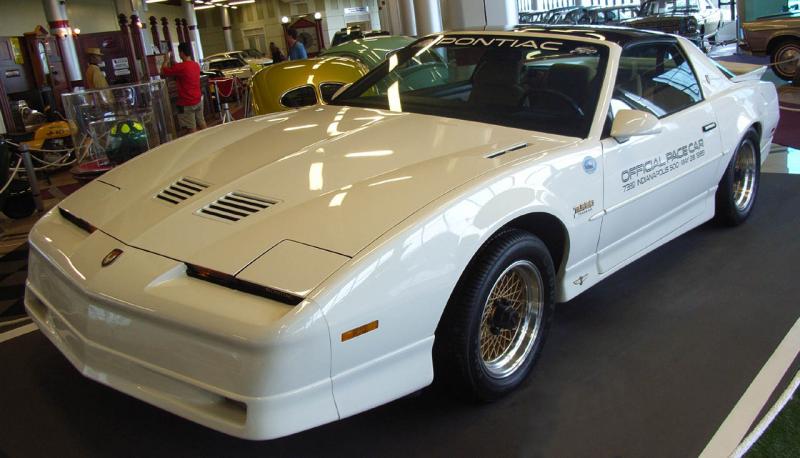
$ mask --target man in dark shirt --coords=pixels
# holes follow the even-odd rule
[[[178,94],[177,103],[178,115],[177,115],[179,126],[188,133],[192,133],[197,130],[206,128],[201,95],[200,75],[201,70],[199,64],[194,61],[191,55],[191,49],[187,43],[180,43],[178,47],[179,55],[181,59],[181,63],[174,63],[171,51],[163,63],[160,75],[174,77],[176,81]]]

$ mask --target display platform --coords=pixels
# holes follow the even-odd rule
[[[179,418],[82,377],[40,333],[34,332],[0,343],[0,359],[3,365],[0,388],[0,454],[12,457],[61,456],[279,456],[698,456],[800,314],[796,274],[800,257],[800,175],[764,174],[755,212],[746,224],[733,230],[706,224],[646,256],[571,302],[558,306],[552,332],[535,371],[521,390],[491,405],[464,404],[435,388],[348,419],[271,442],[250,442],[232,438]],[[797,371],[797,360],[788,373]]]

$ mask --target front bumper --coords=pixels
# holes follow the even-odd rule
[[[127,246],[99,231],[88,235],[51,212],[31,231],[31,251],[25,306],[42,331],[83,375],[193,421],[234,436],[250,439],[272,439],[339,419],[332,393],[330,375],[330,338],[324,318],[314,303],[306,301],[295,308],[185,276],[182,263]],[[123,248],[123,254],[111,266],[101,267],[100,260],[113,248]]]

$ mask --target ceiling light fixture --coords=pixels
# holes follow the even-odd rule
[[[234,6],[234,5],[249,4],[255,3],[255,0],[235,0],[237,1],[233,1],[229,2],[229,5]]]
[[[201,10],[210,9],[216,7],[216,5],[210,4],[211,5],[196,6],[195,5],[194,10]]]

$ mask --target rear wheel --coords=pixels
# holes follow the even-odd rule
[[[524,381],[539,355],[552,318],[554,303],[555,272],[549,252],[541,240],[524,231],[510,230],[498,235],[477,254],[463,275],[451,297],[437,331],[434,351],[437,379],[453,385],[472,398],[485,401],[497,398],[511,391]]]
[[[777,76],[785,80],[790,81],[795,77],[798,71],[798,58],[800,58],[800,40],[794,39],[789,39],[778,43],[770,53],[770,61],[773,66],[773,70]]]
[[[749,131],[738,146],[719,184],[716,194],[716,210],[715,217],[717,221],[725,225],[734,226],[741,224],[747,219],[752,211],[758,192],[760,177],[760,156],[757,137],[754,131]]]

